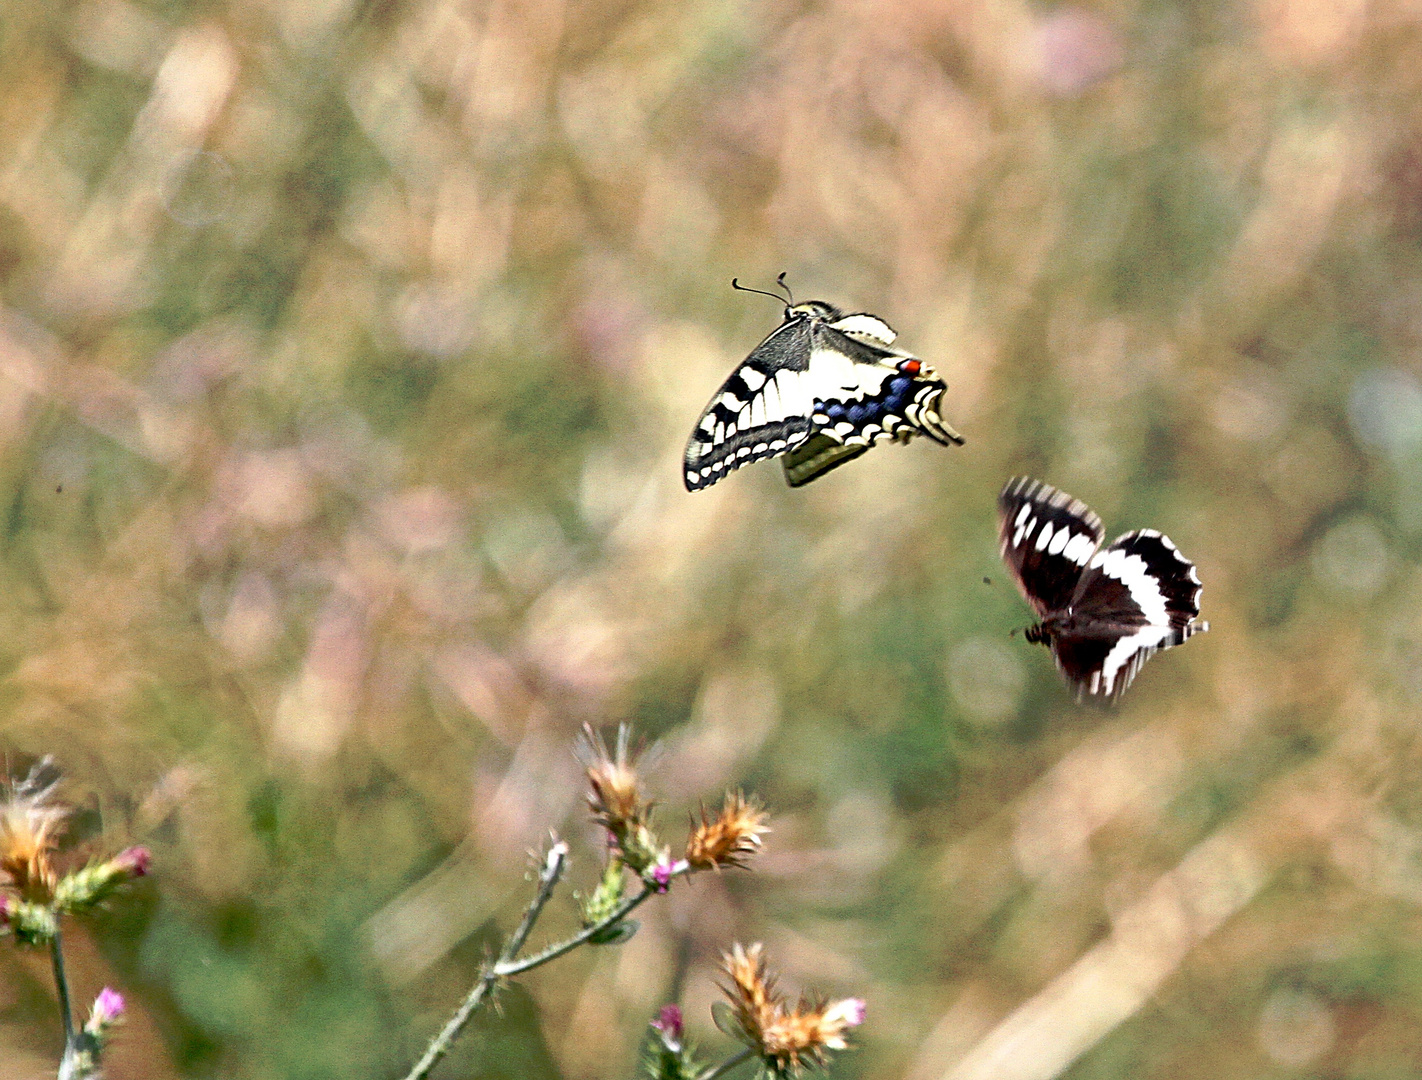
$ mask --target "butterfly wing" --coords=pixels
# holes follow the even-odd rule
[[[740,466],[780,455],[806,441],[814,427],[810,416],[812,400],[806,396],[808,387],[806,379],[811,359],[811,320],[804,315],[789,318],[760,344],[722,385],[700,417],[687,444],[684,456],[684,483],[692,491],[709,486]]]
[[[1012,572],[1020,591],[1040,618],[1065,610],[1076,591],[1084,569],[1105,537],[1100,518],[1078,499],[1031,478],[1022,476],[1009,480],[999,495],[1000,547],[1003,560]]]
[[[892,347],[895,332],[875,316],[859,313],[816,325],[813,329],[811,371],[815,429],[843,446],[868,448],[885,439],[905,442],[920,433],[945,446],[965,441],[941,416],[940,406],[947,385],[914,355]],[[837,455],[824,468],[797,482],[803,483],[852,456]]]
[[[1092,557],[1070,601],[1080,631],[1057,637],[1053,646],[1060,667],[1080,697],[1090,695],[1114,701],[1121,695],[1154,652],[1181,644],[1194,634],[1208,630],[1208,624],[1198,618],[1202,586],[1195,568],[1167,537],[1152,529],[1129,532]]]

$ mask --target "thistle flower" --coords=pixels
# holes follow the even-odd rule
[[[673,1004],[662,1007],[658,1017],[649,1024],[654,1034],[651,1052],[646,1062],[648,1076],[655,1080],[692,1080],[701,1073],[692,1048],[685,1040],[682,1012],[678,1006]]]
[[[111,988],[105,987],[95,1001],[88,1020],[67,1046],[58,1074],[60,1080],[97,1080],[101,1076],[100,1061],[104,1047],[112,1029],[122,1017],[126,1006],[123,997]]]
[[[109,987],[103,987],[94,1003],[89,1019],[84,1026],[84,1030],[96,1038],[101,1040],[110,1028],[120,1020],[126,1008],[126,1004],[121,994]]]
[[[146,876],[151,864],[151,854],[148,848],[143,846],[131,846],[115,855],[112,862],[116,869],[131,878],[136,878]]]
[[[627,723],[619,726],[615,750],[610,752],[600,734],[585,723],[579,747],[579,756],[585,766],[590,787],[588,802],[595,820],[606,828],[624,863],[640,875],[659,858],[656,839],[650,828],[652,803],[643,798],[637,771],[638,755],[630,749],[631,729]]]
[[[52,898],[57,876],[53,861],[57,840],[69,811],[51,799],[59,776],[47,758],[34,767],[26,779],[11,786],[7,798],[0,802],[0,885],[10,886],[24,901],[45,904]]]
[[[657,1032],[661,1042],[669,1050],[680,1053],[684,1032],[684,1024],[681,1008],[673,1003],[661,1008],[657,1019],[651,1022],[650,1026]]]
[[[813,1005],[803,999],[792,1008],[776,989],[774,976],[768,973],[762,954],[762,946],[758,943],[745,948],[738,944],[722,960],[731,982],[722,988],[731,1002],[731,1020],[722,1029],[752,1048],[776,1077],[797,1076],[803,1069],[825,1066],[829,1052],[847,1048],[846,1032],[864,1021],[865,1007],[862,999],[850,998],[826,1005]]]
[[[688,863],[684,860],[673,862],[667,849],[663,849],[659,854],[657,860],[649,869],[644,878],[657,892],[662,893],[668,891],[672,878],[688,871]]]
[[[12,895],[0,894],[0,929],[8,930],[18,942],[28,945],[38,945],[46,943],[53,938],[57,928],[57,917],[52,907],[48,905],[19,899]]]
[[[699,825],[692,818],[692,831],[687,842],[685,854],[686,861],[692,869],[706,869],[727,866],[742,867],[749,856],[757,852],[761,845],[760,836],[769,831],[766,814],[759,806],[737,791],[727,793],[719,816],[709,819],[703,806]]]

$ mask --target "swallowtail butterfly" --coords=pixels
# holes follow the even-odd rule
[[[855,458],[883,439],[906,443],[919,433],[944,446],[964,441],[939,412],[946,384],[920,359],[892,345],[897,334],[883,320],[866,313],[846,314],[822,300],[799,303],[766,293],[785,303],[784,320],[731,374],[704,410],[688,442],[684,457],[684,483],[692,491],[709,486],[743,465],[781,455],[788,485],[796,488]]]
[[[1042,621],[1026,630],[1026,639],[1050,646],[1059,669],[1080,699],[1088,695],[1114,702],[1124,692],[1146,660],[1158,650],[1181,644],[1194,634],[1208,630],[1208,623],[1198,619],[1201,584],[1195,568],[1167,537],[1152,529],[1126,533],[1102,550],[1104,531],[1099,517],[1080,501],[1034,479],[1018,476],[1007,483],[999,497],[1001,552],[1021,591]]]

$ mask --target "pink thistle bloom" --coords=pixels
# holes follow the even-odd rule
[[[657,892],[666,892],[673,877],[686,871],[688,867],[684,860],[672,862],[667,854],[663,854],[651,868],[650,878]]]
[[[657,1020],[652,1021],[651,1026],[658,1031],[671,1038],[679,1041],[683,1035],[684,1027],[683,1016],[680,1007],[674,1004],[670,1004],[662,1007]]]
[[[650,1026],[657,1032],[665,1049],[674,1054],[681,1052],[684,1029],[682,1011],[676,1004],[668,1004],[661,1009],[657,1019],[652,1021]]]
[[[847,998],[833,1004],[825,1011],[825,1020],[841,1023],[846,1027],[856,1027],[861,1025],[865,1019],[867,1009],[865,1001],[859,998]]]
[[[135,878],[144,876],[148,873],[151,862],[151,853],[145,846],[133,846],[122,851],[111,860],[117,869]]]
[[[102,1028],[115,1022],[121,1017],[125,1010],[126,1004],[124,999],[120,993],[108,987],[104,987],[96,998],[91,1015],[90,1024],[96,1027]]]

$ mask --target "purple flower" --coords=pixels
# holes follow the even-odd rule
[[[682,1037],[684,1028],[682,1011],[678,1005],[670,1004],[662,1007],[657,1020],[653,1021],[651,1026],[664,1033],[678,1040]]]
[[[120,993],[108,987],[104,987],[95,1000],[86,1029],[96,1036],[117,1021],[124,1013],[126,1006],[125,1000]]]
[[[666,892],[673,877],[677,870],[677,866],[670,861],[669,856],[663,854],[653,866],[650,873],[651,880],[658,892]]]
[[[670,1004],[662,1007],[656,1020],[652,1021],[650,1026],[657,1031],[664,1046],[673,1053],[680,1052],[684,1028],[682,1012],[679,1006]]]
[[[151,862],[151,853],[145,846],[133,846],[122,851],[113,858],[113,865],[123,873],[135,878],[145,876],[148,872]]]
[[[825,1012],[825,1019],[840,1024],[845,1027],[856,1027],[862,1024],[865,1018],[867,1009],[865,1001],[860,998],[847,998],[834,1003]]]

